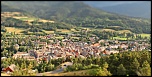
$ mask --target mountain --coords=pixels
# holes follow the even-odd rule
[[[3,4],[15,7],[15,8],[24,10],[25,11],[32,13],[37,16],[42,18],[51,19],[61,20],[65,18],[76,17],[85,17],[90,16],[94,17],[99,15],[97,14],[104,15],[100,13],[106,13],[106,12],[98,10],[97,10],[93,8],[88,5],[87,5],[80,1],[65,1],[67,2],[61,1],[57,1],[59,2],[53,1],[31,1],[33,2],[29,1],[3,1],[2,4]]]
[[[1,3],[10,7],[10,9],[6,10],[5,11],[8,11],[13,7],[13,9],[18,9],[23,10],[29,13],[34,15],[35,16],[46,19],[53,20],[59,22],[63,22],[74,25],[75,26],[89,27],[96,28],[105,28],[109,26],[120,26],[122,30],[123,29],[126,29],[136,33],[150,33],[151,29],[150,27],[151,24],[149,19],[137,18],[130,17],[116,14],[109,13],[102,10],[97,9],[88,5],[81,1],[44,1],[2,1]],[[5,9],[5,7],[1,7],[3,8],[1,9]],[[4,12],[3,10],[1,11]]]
[[[22,12],[26,12],[20,9],[14,8],[4,4],[1,4],[1,12],[4,12],[9,10],[11,12],[17,12],[15,11]]]
[[[93,7],[100,8],[104,7],[113,6],[121,4],[126,4],[135,3],[139,1],[84,1],[84,3],[89,5]]]
[[[96,3],[92,2],[92,3],[87,2],[89,3],[85,2],[88,4],[92,6],[93,7],[98,8],[105,11],[119,14],[124,15],[135,17],[150,18],[151,18],[151,5],[150,1],[126,1],[128,2],[124,1],[120,1],[116,2],[118,1],[114,1],[110,2],[112,1],[107,2],[101,1],[101,2]],[[108,5],[103,5],[106,4]]]

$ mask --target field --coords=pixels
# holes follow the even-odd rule
[[[51,31],[41,30],[48,34],[53,34],[54,32],[55,31]]]
[[[51,22],[54,23],[54,21],[47,20],[41,19],[40,18],[39,22],[45,22],[43,23],[47,22]]]
[[[142,36],[140,37],[148,37],[149,39],[150,35],[151,34],[139,34],[137,34]]]
[[[58,37],[54,37],[57,39],[63,39],[65,37],[60,36]]]
[[[32,18],[26,17],[28,18],[20,18],[20,20],[25,21],[33,21],[38,19],[36,18]]]
[[[70,38],[78,39],[81,37],[72,37]]]
[[[1,73],[1,76],[11,76],[6,73]]]
[[[113,39],[122,40],[127,40],[127,38],[117,37],[113,37]]]
[[[31,26],[31,23],[30,22],[37,20],[39,21],[37,22],[49,22],[54,23],[54,21],[42,19],[39,19],[35,17],[32,17],[26,16],[19,12],[5,12],[1,14],[2,16],[6,17],[10,17],[24,21],[28,21]]]
[[[110,29],[102,29],[102,31],[110,31],[114,32],[116,30]]]
[[[80,70],[80,71],[65,72],[67,73],[49,74],[49,73],[43,73],[44,76],[89,76],[87,75],[87,71],[89,71],[89,70]],[[91,70],[91,69],[90,69]]]
[[[8,33],[9,32],[15,32],[17,34],[23,34],[21,32],[26,30],[24,29],[11,27],[5,27]]]
[[[120,30],[118,31],[115,32],[124,33],[133,33],[129,30]]]
[[[58,29],[56,30],[62,33],[71,33],[71,31],[66,29]]]

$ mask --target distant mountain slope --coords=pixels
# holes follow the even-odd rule
[[[2,4],[7,5],[14,8],[23,10],[34,15],[35,16],[46,19],[48,19],[56,21],[63,22],[74,25],[75,26],[91,27],[94,28],[104,28],[108,26],[119,26],[123,28],[124,29],[130,30],[133,32],[142,33],[150,33],[151,29],[150,27],[151,23],[150,20],[146,19],[139,18],[135,18],[121,15],[109,13],[106,12],[92,7],[86,4],[81,1],[45,1],[41,2],[43,1],[2,1]],[[6,10],[9,11],[9,10],[10,9]],[[4,6],[3,8],[5,8]]]
[[[128,3],[124,4],[126,3],[119,4],[115,5],[117,4],[113,5],[115,4],[111,5],[109,3],[109,6],[102,7],[102,5],[100,6],[99,4],[95,5],[93,4],[89,4],[97,8],[99,8],[105,11],[115,13],[129,16],[136,17],[151,18],[151,3],[150,2],[146,2],[145,0],[145,2],[143,1],[141,2],[137,1],[132,3]]]
[[[17,9],[21,9],[28,12],[32,13],[32,14],[42,18],[50,19],[54,20],[58,20],[58,21],[66,19],[64,18],[79,17],[85,17],[90,16],[94,18],[99,17],[105,17],[107,15],[112,15],[112,14],[104,12],[105,11],[101,11],[91,7],[88,5],[87,5],[80,1],[65,1],[67,2],[61,1],[57,1],[59,2],[53,1],[31,1],[33,2],[29,1],[3,1],[2,4],[6,4],[10,6],[16,7]]]
[[[135,3],[139,1],[84,1],[84,3],[94,7],[99,8],[105,7],[118,5],[121,4],[126,4]]]
[[[8,12],[6,11],[14,12],[18,11],[19,12],[26,12],[20,9],[14,8],[4,4],[1,4],[1,12]]]

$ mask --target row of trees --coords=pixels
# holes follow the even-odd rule
[[[94,74],[90,73],[92,74],[89,75],[100,76],[104,74],[98,74],[101,72],[103,73],[102,70],[105,70],[104,69],[104,64],[106,63],[108,67],[107,66],[107,71],[113,75],[130,75],[147,76],[151,76],[151,65],[150,67],[151,63],[151,52],[145,51],[139,51],[135,52],[124,52],[116,54],[114,54],[107,56],[101,56],[100,58],[96,58],[92,57],[92,58],[83,59],[83,60],[78,58],[77,60],[77,58],[73,59],[73,64],[74,62],[73,66],[69,66],[65,71],[72,71],[81,70],[92,69],[96,69],[91,71],[92,72],[94,72]],[[100,67],[101,69],[97,69]],[[98,70],[99,71],[97,71],[94,70]],[[111,74],[106,74],[109,75]],[[99,70],[100,70],[101,70],[100,72]]]

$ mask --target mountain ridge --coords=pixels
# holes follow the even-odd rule
[[[120,3],[122,2],[126,2],[124,1],[120,1],[116,2],[115,0],[115,3],[111,4],[110,5],[111,0],[110,2],[105,3],[108,5],[106,6],[100,5],[99,3],[94,2],[90,3],[92,2],[88,3],[90,2],[87,3],[87,2],[84,3],[88,4],[93,7],[96,8],[103,10],[108,12],[115,13],[128,16],[135,17],[149,18],[150,20],[151,16],[151,13],[150,9],[151,11],[150,6],[151,6],[150,2],[146,1],[130,1],[130,4],[128,1],[125,3]],[[104,1],[99,2],[102,4],[104,4]],[[96,3],[96,5],[94,4]]]
[[[103,11],[92,7],[80,1],[76,1],[72,2],[73,1],[63,2],[57,2],[53,1],[45,2],[47,1],[41,2],[37,1],[31,2],[31,1],[29,2],[24,1],[22,2],[2,2],[2,4],[6,4],[10,6],[11,7],[18,7],[18,9],[21,9],[27,12],[29,12],[34,15],[38,17],[55,21],[62,22],[63,22],[77,26],[81,26],[85,27],[90,26],[94,28],[100,27],[103,28],[109,26],[120,26],[126,28],[124,29],[129,29],[134,32],[139,32],[137,31],[149,33],[151,31],[150,28],[150,24],[151,24],[149,19],[138,18],[130,17],[122,15],[114,14]],[[26,2],[26,4],[24,3]],[[2,9],[4,9],[3,7]]]

